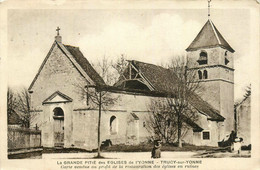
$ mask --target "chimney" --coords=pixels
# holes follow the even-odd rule
[[[55,35],[55,40],[60,43],[62,43],[62,37],[58,35],[56,37]]]
[[[57,32],[57,36],[55,36],[55,40],[60,43],[62,42],[62,38],[59,34],[60,28],[58,26],[56,30]]]

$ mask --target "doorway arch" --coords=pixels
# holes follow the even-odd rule
[[[54,134],[54,146],[59,147],[65,146],[64,145],[64,112],[62,108],[60,107],[55,107],[53,111],[53,116],[54,122],[53,126]]]

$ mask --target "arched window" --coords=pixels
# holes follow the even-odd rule
[[[54,113],[53,118],[55,119],[59,119],[64,120],[64,114],[63,110],[59,107],[56,107],[53,111]]]
[[[200,70],[198,71],[199,79],[202,79],[202,72]]]
[[[207,64],[208,62],[208,57],[206,52],[204,51],[203,50],[200,54],[200,56],[198,60],[196,61],[200,64],[199,65]]]
[[[204,70],[203,74],[203,78],[206,79],[208,78],[208,74],[207,70]]]
[[[116,134],[117,132],[117,121],[115,116],[111,116],[110,121],[110,133],[112,134]]]
[[[227,56],[228,51],[225,51],[225,56]]]
[[[225,55],[224,53],[225,57],[225,62],[224,60],[225,64],[226,66],[229,62],[228,58],[227,60],[227,55],[228,51],[225,51]]]

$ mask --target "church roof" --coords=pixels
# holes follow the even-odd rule
[[[183,121],[189,125],[193,128],[193,132],[200,132],[204,130],[204,129],[195,122],[189,118],[183,115]]]
[[[68,45],[64,45],[68,51],[69,51],[76,61],[86,73],[96,84],[101,85],[105,85],[105,83],[103,79],[101,77],[92,66],[89,62],[83,55],[81,51],[80,52],[79,47],[76,47]]]
[[[201,48],[205,48],[216,47],[218,46],[226,49],[230,51],[230,52],[234,52],[234,50],[228,43],[220,33],[215,26],[211,20],[209,19],[195,38],[190,45],[186,50],[187,51],[191,51],[196,50]]]
[[[154,89],[156,91],[164,93],[175,93],[176,89],[176,86],[178,82],[178,78],[177,76],[172,70],[164,68],[160,66],[155,65],[142,62],[134,60],[133,60],[129,62],[131,62],[145,78],[146,80]],[[223,121],[225,118],[220,115],[219,111],[215,109],[208,103],[195,93],[191,92],[189,96],[189,103],[196,109],[201,113],[206,115],[210,120],[216,120]]]
[[[93,82],[96,85],[105,85],[105,83],[103,79],[101,77],[95,70],[89,62],[83,55],[79,49],[79,47],[76,47],[62,44],[62,43],[56,40],[55,40],[49,52],[48,53],[39,69],[39,70],[31,84],[28,90],[30,91],[32,88],[40,73],[48,59],[55,45],[59,45],[58,46],[70,60],[79,71],[89,82]]]
[[[142,62],[134,60],[131,61],[131,62],[148,80],[151,85],[154,89],[154,90],[162,92],[174,91],[176,86],[177,80],[178,78],[174,72],[168,69],[164,68],[160,66],[155,65]]]

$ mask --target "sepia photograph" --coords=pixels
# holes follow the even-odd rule
[[[250,161],[259,148],[259,121],[258,99],[259,59],[259,2],[253,1],[243,6],[237,1],[226,3],[218,0],[188,1],[152,1],[151,6],[145,7],[145,2],[131,3],[124,1],[117,8],[116,3],[102,1],[100,6],[77,1],[73,2],[53,0],[41,7],[35,2],[29,1],[31,5],[6,9],[5,40],[1,41],[6,51],[1,57],[1,84],[1,96],[6,102],[1,103],[1,123],[6,121],[6,128],[1,129],[1,136],[7,136],[0,141],[6,145],[1,150],[6,156],[0,160],[5,165],[2,169],[12,169],[9,160],[44,161],[52,159],[53,169],[196,169],[205,168],[206,160],[218,162],[222,157],[234,162],[241,160]],[[8,2],[0,1],[0,9]],[[255,163],[255,169],[259,168],[260,164]],[[45,166],[41,169],[50,169]],[[258,27],[258,32],[253,29]]]

